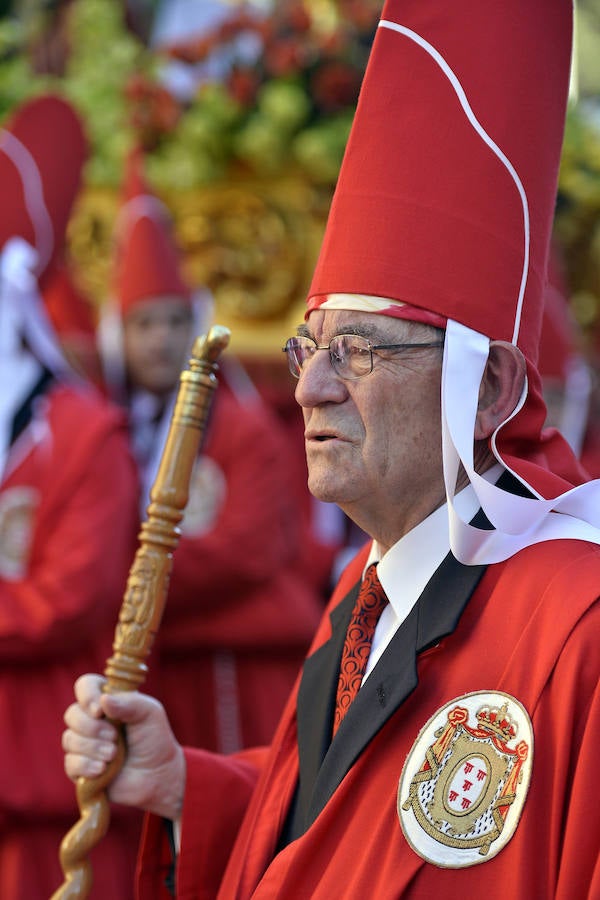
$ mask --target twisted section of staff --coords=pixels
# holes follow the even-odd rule
[[[181,535],[178,526],[187,503],[192,470],[203,436],[214,391],[217,386],[216,374],[218,357],[229,343],[230,331],[224,327],[214,326],[207,335],[196,339],[188,369],[181,373],[179,390],[158,472],[151,491],[146,520],[141,527],[138,550],[131,567],[115,633],[113,652],[106,665],[104,690],[108,692],[136,690],[145,680],[147,669],[146,662],[163,613],[172,565],[172,555]],[[125,742],[121,731],[117,756],[102,776],[91,779],[80,777],[75,785],[80,818],[63,839],[60,849],[60,860],[65,880],[50,900],[83,900],[89,896],[94,875],[87,856],[107,832],[110,819],[110,807],[105,790],[122,768],[125,755]]]

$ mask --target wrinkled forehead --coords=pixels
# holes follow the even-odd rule
[[[426,308],[385,297],[367,294],[355,293],[329,293],[322,295],[313,295],[308,298],[306,317],[314,310],[318,309],[327,310],[352,310],[414,321],[418,321],[445,329],[447,318]]]
[[[327,344],[333,338],[340,335],[358,335],[367,339],[373,343],[397,343],[443,339],[443,331],[425,323],[404,318],[402,319],[354,310],[315,310],[297,330],[298,335],[312,338],[319,344]]]
[[[416,330],[414,326],[423,325],[445,330],[447,321],[445,317],[422,308],[406,303],[395,301],[388,298],[362,294],[337,293],[309,299],[305,318],[312,328],[318,327],[317,323],[331,321],[347,323],[348,325],[361,323],[370,328],[375,333],[380,333],[391,320],[400,320],[412,324],[411,331]]]

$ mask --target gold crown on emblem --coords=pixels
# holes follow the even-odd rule
[[[476,714],[477,721],[482,729],[496,734],[505,742],[515,737],[517,730],[517,726],[513,722],[508,714],[507,704],[505,703],[500,708],[494,707],[481,707]]]

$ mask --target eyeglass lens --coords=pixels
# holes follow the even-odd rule
[[[332,365],[337,374],[346,378],[357,378],[370,373],[373,365],[370,347],[367,339],[356,335],[340,335],[333,337],[328,347]],[[326,348],[318,348],[315,342],[310,338],[301,336],[288,339],[285,347],[290,370],[295,377],[299,376],[306,361],[312,358],[317,350]]]

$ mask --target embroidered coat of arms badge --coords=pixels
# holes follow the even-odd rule
[[[514,697],[500,692],[480,691],[455,698],[435,713],[422,730],[407,758],[400,780],[398,792],[398,814],[403,831],[410,845],[422,858],[440,867],[459,868],[484,862],[492,858],[506,845],[516,829],[526,798],[531,774],[533,753],[533,730],[527,711]]]

